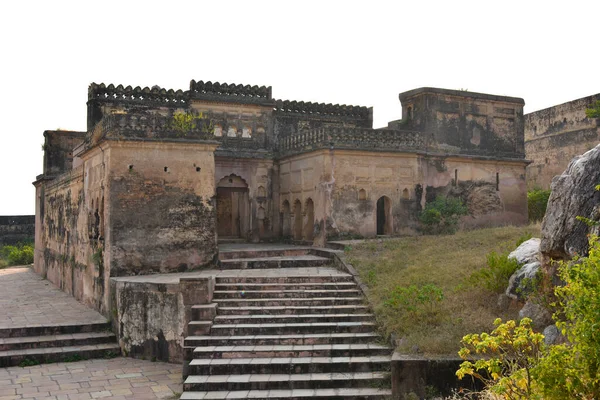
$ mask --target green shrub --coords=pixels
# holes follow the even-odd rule
[[[33,263],[34,254],[34,250],[33,245],[29,244],[19,244],[15,246],[8,245],[0,248],[0,267],[6,266],[21,265],[25,265]]]
[[[545,348],[543,334],[533,332],[530,318],[523,318],[518,325],[513,319],[504,323],[499,318],[494,321],[495,328],[491,333],[471,334],[464,336],[462,340],[463,346],[459,352],[459,356],[464,360],[456,374],[460,380],[469,375],[482,381],[490,392],[504,399],[529,399],[540,398],[533,395],[535,385],[532,379],[532,371],[539,361]]]
[[[541,221],[544,217],[546,211],[548,200],[551,192],[550,190],[534,189],[527,193],[529,221],[534,222]]]
[[[493,251],[486,255],[487,263],[486,267],[472,273],[469,279],[472,284],[477,286],[481,286],[490,291],[497,293],[503,293],[508,285],[509,279],[519,267],[517,260],[508,258],[508,253],[499,254]]]
[[[420,214],[419,219],[422,225],[422,229],[425,233],[432,234],[450,234],[455,233],[458,227],[458,223],[460,216],[467,214],[467,208],[464,204],[461,199],[441,196],[437,196],[433,202],[428,203]]]
[[[518,327],[514,321],[496,322],[497,328],[490,334],[485,333],[465,336],[463,340],[463,347],[459,354],[465,361],[457,372],[458,377],[469,375],[481,379],[486,385],[486,390],[499,396],[503,399],[543,399],[547,400],[578,399],[600,399],[600,330],[598,326],[600,322],[600,242],[597,237],[591,237],[589,257],[577,259],[570,263],[562,263],[559,269],[559,277],[565,284],[555,288],[554,292],[558,301],[558,310],[554,315],[556,325],[567,339],[566,343],[548,346],[544,346],[541,340],[542,335],[531,330],[529,319],[523,319]],[[484,357],[472,361],[474,353]]]

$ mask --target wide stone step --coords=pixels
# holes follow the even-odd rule
[[[318,267],[329,264],[331,260],[327,258],[311,255],[303,255],[299,256],[266,257],[248,258],[237,258],[220,260],[218,266],[221,269],[259,269],[284,268]]]
[[[391,356],[366,356],[364,357],[306,357],[292,358],[288,357],[262,358],[205,359],[193,359],[189,365],[189,375],[215,375],[264,374],[283,374],[343,372],[363,372],[384,371],[389,369]]]
[[[332,322],[369,321],[373,319],[373,314],[364,313],[360,314],[278,314],[272,315],[268,314],[236,315],[220,315],[214,318],[214,324],[238,324],[273,323],[291,323],[300,322],[304,323],[319,322]]]
[[[307,344],[311,345],[322,344],[342,344],[365,343],[370,343],[380,338],[376,332],[367,332],[353,333],[348,333],[295,334],[277,335],[247,335],[225,336],[189,336],[184,339],[184,347],[211,346],[240,345],[296,345]]]
[[[85,333],[66,334],[43,336],[32,336],[5,338],[0,339],[0,351],[57,347],[77,346],[110,343],[116,343],[116,336],[111,332],[87,332]]]
[[[193,358],[262,358],[285,357],[297,358],[300,357],[348,357],[388,355],[393,351],[388,347],[375,344],[324,344],[322,345],[272,345],[228,346],[210,346],[196,347],[193,351]]]
[[[338,297],[345,297],[360,296],[361,292],[357,289],[323,290],[294,290],[233,290],[221,291],[215,290],[213,298],[215,301],[223,299],[246,299],[269,298],[319,298],[323,297],[327,298]]]
[[[325,275],[321,274],[309,275],[297,275],[293,276],[283,275],[248,276],[216,277],[216,285],[233,283],[237,284],[252,283],[303,283],[311,282],[315,283],[338,282],[354,282],[352,276],[348,274],[337,273],[333,274],[329,274]]]
[[[346,281],[348,282],[298,282],[292,283],[286,282],[282,283],[278,282],[270,283],[217,283],[214,290],[221,291],[238,291],[242,290],[249,291],[269,291],[292,290],[327,290],[350,289],[356,289],[356,282]]]
[[[116,343],[110,344],[102,344],[75,346],[40,348],[14,350],[4,351],[0,352],[0,367],[16,366],[22,363],[33,364],[74,361],[93,358],[111,358],[120,355],[120,348]]]
[[[284,298],[259,298],[255,299],[241,298],[217,299],[213,299],[213,301],[219,304],[219,307],[235,307],[258,306],[312,306],[353,305],[358,305],[363,304],[363,298],[359,296],[355,296],[353,297],[328,297]]]
[[[333,333],[350,332],[354,333],[363,332],[371,332],[376,328],[373,322],[361,322],[342,322],[288,323],[245,324],[217,324],[213,325],[210,331],[212,335],[221,336],[232,335],[256,335],[275,334],[279,335],[283,334],[306,333]]]
[[[357,373],[334,373],[312,374],[258,374],[236,375],[196,375],[188,376],[184,383],[184,391],[230,391],[253,390],[296,389],[310,389],[364,387],[382,387],[387,379],[387,374],[383,372],[361,372]]]
[[[275,249],[253,250],[245,250],[223,251],[219,252],[219,260],[243,259],[252,258],[261,258],[278,257],[303,256],[311,254],[311,248],[287,248],[285,249]]]
[[[216,391],[214,392],[187,392],[183,393],[180,399],[185,400],[194,400],[201,399],[205,400],[242,398],[246,399],[285,400],[296,400],[310,398],[332,399],[333,400],[343,399],[347,400],[384,399],[390,398],[391,394],[391,390],[387,389],[365,388],[338,388],[336,389],[305,389],[271,390],[230,391],[225,393]]]
[[[111,329],[110,323],[106,322],[98,322],[100,323],[82,324],[63,324],[32,326],[12,328],[4,328],[0,329],[0,338],[22,337],[29,336],[44,336],[64,334],[69,334],[90,332],[107,331]]]
[[[350,314],[361,314],[365,313],[369,310],[367,306],[361,305],[336,305],[332,306],[278,306],[262,307],[258,306],[248,307],[218,307],[218,315],[251,315],[258,314],[279,315],[302,314],[313,314],[317,313],[322,314],[337,314],[341,313]]]

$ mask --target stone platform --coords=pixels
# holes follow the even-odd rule
[[[65,360],[112,357],[120,354],[120,349],[116,343],[116,337],[111,331],[107,319],[97,312],[80,303],[68,294],[62,291],[26,267],[14,267],[0,270],[0,335],[0,367],[64,361]]]
[[[10,268],[0,269],[0,313],[0,330],[15,328],[63,325],[76,325],[94,323],[104,323],[108,322],[101,314],[77,301],[70,295],[62,291],[27,267],[14,267]]]

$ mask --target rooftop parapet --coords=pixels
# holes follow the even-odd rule
[[[425,135],[421,132],[378,129],[339,127],[328,127],[309,130],[279,138],[279,150],[282,155],[295,154],[322,148],[393,151],[427,151],[428,142]]]
[[[186,141],[201,141],[214,140],[213,132],[210,128],[208,121],[201,121],[196,124],[185,127],[185,129],[177,128],[173,122],[174,120],[172,115],[164,115],[152,113],[137,112],[135,113],[118,113],[104,116],[99,123],[95,125],[94,129],[87,133],[84,146],[85,150],[89,149],[105,139],[130,140],[163,140]]]
[[[239,84],[216,83],[209,82],[190,80],[189,97],[201,100],[231,102],[257,104],[266,104],[270,105],[273,103],[272,94],[272,87],[243,85]]]
[[[300,101],[276,100],[274,111],[280,114],[305,114],[316,116],[320,115],[327,116],[335,116],[362,119],[370,119],[372,116],[372,109],[362,106],[343,105],[307,102]]]
[[[181,107],[187,105],[189,98],[189,94],[181,90],[166,89],[155,86],[151,88],[146,87],[142,89],[139,86],[134,88],[130,86],[124,87],[121,84],[115,87],[112,83],[107,86],[103,83],[99,84],[91,83],[88,89],[88,100],[91,101],[95,100],[99,101],[122,102],[142,104],[149,104],[167,106],[174,106]]]

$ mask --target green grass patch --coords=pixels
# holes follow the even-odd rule
[[[514,249],[517,242],[524,237],[540,237],[540,225],[524,227],[501,227],[459,232],[452,236],[442,235],[370,240],[353,246],[345,251],[344,258],[356,268],[365,284],[370,288],[370,294],[378,324],[385,335],[395,334],[400,340],[399,350],[406,353],[417,352],[428,354],[456,355],[463,336],[471,332],[490,331],[496,318],[513,319],[519,314],[517,309],[502,310],[498,306],[498,288],[474,285],[472,275],[482,274],[491,282],[495,281],[494,273],[504,278],[506,270],[502,260],[498,261],[490,273],[478,272],[488,269],[488,255],[493,252],[503,254]]]

